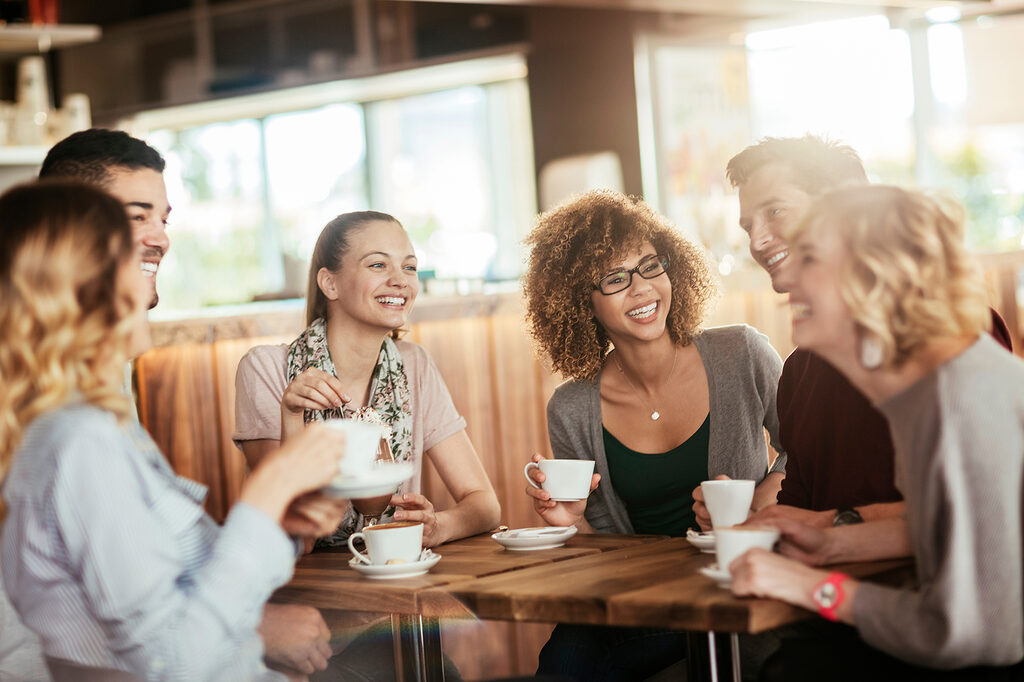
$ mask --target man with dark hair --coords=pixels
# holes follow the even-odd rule
[[[163,177],[165,161],[157,151],[143,141],[133,137],[124,132],[104,129],[91,129],[75,133],[58,143],[48,152],[40,171],[40,178],[56,178],[75,179],[101,187],[123,203],[132,226],[135,242],[142,258],[142,269],[151,287],[151,308],[157,305],[156,275],[161,261],[170,246],[166,231],[170,209]]]
[[[780,441],[788,456],[786,475],[778,495],[778,504],[765,507],[752,516],[752,520],[785,518],[821,528],[877,520],[904,514],[905,505],[894,481],[894,448],[886,418],[837,370],[816,354],[796,348],[785,361],[776,396]],[[739,190],[740,225],[749,236],[749,249],[754,260],[768,272],[774,291],[787,294],[792,282],[788,245],[782,236],[802,219],[813,202],[821,195],[845,185],[868,183],[860,156],[851,147],[811,135],[798,138],[767,138],[743,150],[728,162],[726,172],[731,184]],[[763,666],[773,671],[765,676],[772,678],[781,659],[776,658],[766,666],[765,661],[777,649],[782,638],[818,636],[817,620],[744,639],[742,650],[744,679],[755,679]],[[1010,334],[999,316],[993,311],[993,336],[1009,349]]]
[[[894,482],[894,452],[887,421],[846,378],[821,358],[797,347],[785,362],[777,393],[781,443],[788,454],[787,471],[776,505],[767,507],[757,514],[758,519],[786,517],[820,527],[860,522],[903,514],[904,504]],[[740,225],[749,236],[751,257],[770,274],[773,288],[781,294],[789,290],[788,246],[782,235],[803,218],[811,203],[820,195],[844,185],[868,183],[861,159],[853,148],[812,135],[796,138],[767,138],[735,155],[728,163],[726,172],[731,184],[739,189]],[[1011,338],[1001,318],[993,311],[993,335],[1009,349]]]
[[[812,201],[824,192],[849,184],[867,184],[867,177],[859,155],[851,147],[808,135],[801,138],[766,138],[757,144],[746,148],[727,163],[726,174],[733,187],[739,188],[741,212],[740,224],[750,237],[750,251],[755,261],[770,274],[773,287],[779,294],[787,291],[776,279],[789,252],[780,234],[801,219]]]

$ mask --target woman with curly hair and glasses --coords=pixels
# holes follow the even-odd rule
[[[287,517],[295,499],[332,481],[345,446],[342,435],[321,426],[272,453],[250,475],[222,527],[202,510],[206,487],[178,476],[131,413],[130,401],[121,390],[125,362],[149,346],[147,311],[151,296],[122,203],[96,189],[75,183],[45,182],[15,188],[0,197],[0,350],[0,477],[3,481],[3,583],[24,624],[39,636],[54,680],[216,679],[221,680],[284,680],[263,665],[259,624],[266,599],[291,577],[296,549],[284,526],[315,536],[338,524],[342,507],[295,524]]]
[[[895,445],[896,484],[906,499],[906,516],[822,530],[780,520],[782,555],[752,550],[732,563],[734,593],[779,598],[852,626],[821,623],[821,639],[784,640],[779,656],[767,668],[776,680],[1018,680],[1024,677],[1024,627],[1022,623],[1024,518],[1024,364],[984,332],[991,318],[978,266],[963,247],[963,210],[958,206],[895,187],[877,186],[839,190],[821,198],[787,239],[796,258],[789,286],[795,341],[833,364],[886,415]],[[916,559],[916,588],[876,586],[811,566],[909,555]]]
[[[703,329],[700,325],[717,290],[704,252],[642,201],[607,191],[588,192],[543,215],[526,242],[532,247],[524,283],[528,322],[534,339],[555,370],[570,379],[555,390],[547,409],[550,443],[556,459],[593,459],[596,468],[589,500],[556,503],[542,488],[526,487],[537,512],[549,525],[574,525],[585,532],[685,535],[704,506],[693,498],[702,481],[719,476],[758,481],[753,508],[774,503],[784,474],[785,453],[770,461],[764,431],[778,450],[775,392],[783,363],[764,335],[745,325]],[[681,658],[682,633],[559,625],[541,655],[541,672],[569,674],[580,679],[642,679]],[[533,468],[531,475],[540,483],[544,475]]]

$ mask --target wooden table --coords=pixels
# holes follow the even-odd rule
[[[653,627],[708,632],[711,647],[714,631],[733,633],[734,676],[738,675],[737,633],[756,633],[809,618],[810,612],[773,600],[738,598],[698,572],[698,568],[714,563],[713,555],[703,554],[680,537],[579,534],[561,548],[527,552],[506,551],[485,534],[434,548],[444,558],[427,575],[399,580],[370,580],[348,567],[348,553],[318,553],[300,559],[293,580],[275,594],[274,600],[349,611],[377,611],[393,614],[397,667],[403,680],[443,680],[438,619],[465,616],[496,620]],[[903,579],[911,563],[906,560],[846,565],[838,570],[879,581]]]

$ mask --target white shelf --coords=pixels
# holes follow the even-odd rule
[[[0,166],[39,166],[45,158],[48,148],[44,146],[0,146]]]
[[[36,53],[95,41],[100,38],[101,30],[98,25],[84,24],[0,24],[0,53],[17,54]]]

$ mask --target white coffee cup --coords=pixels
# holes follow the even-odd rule
[[[418,561],[422,551],[423,524],[419,522],[395,522],[369,527],[348,537],[348,546],[353,555],[362,563],[376,565],[411,563]],[[360,553],[354,546],[354,540],[362,538],[366,546],[367,554]]]
[[[529,483],[536,488],[540,488],[550,493],[553,501],[577,501],[587,499],[590,493],[590,488],[595,462],[590,460],[542,459],[539,463],[531,462],[524,467],[524,475]],[[530,468],[538,468],[545,474],[545,481],[539,486],[529,475]]]
[[[743,523],[747,519],[753,498],[755,483],[751,480],[712,480],[701,482],[701,488],[705,504],[711,518],[713,528],[726,527]]]
[[[770,551],[781,536],[779,530],[774,528],[732,526],[734,527],[715,528],[715,542],[717,563],[720,569],[727,570],[731,562],[753,548],[761,548]]]
[[[343,476],[358,476],[364,474],[371,469],[377,457],[378,448],[386,430],[382,426],[352,419],[335,419],[324,422],[328,427],[343,432],[345,436],[345,453],[339,463],[339,473]]]

